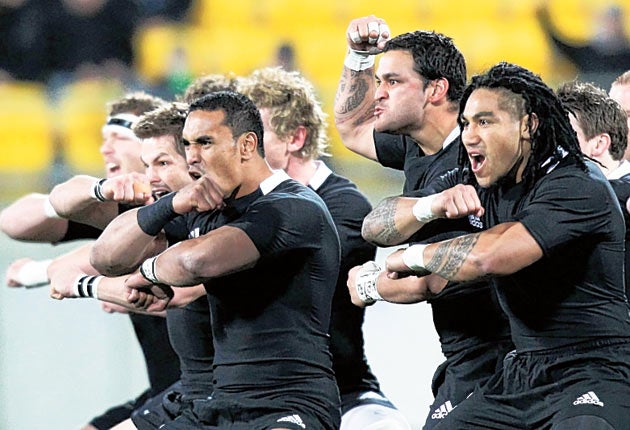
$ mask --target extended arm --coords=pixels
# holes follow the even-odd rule
[[[63,238],[68,228],[68,220],[60,218],[54,211],[48,200],[48,195],[34,193],[22,197],[6,208],[0,214],[0,229],[11,238],[16,240],[40,242],[55,243]]]
[[[543,256],[543,250],[521,222],[510,222],[500,224],[483,232],[461,236],[453,239],[426,245],[413,245],[405,250],[399,250],[387,257],[386,263],[388,271],[403,273],[415,272],[419,274],[434,273],[448,280],[459,281],[470,281],[490,277],[507,275],[512,274],[534,263]]]
[[[92,244],[87,244],[82,247],[56,258],[50,265],[48,270],[51,286],[51,297],[58,299],[84,297],[89,297],[122,306],[127,309],[133,311],[145,310],[153,312],[160,311],[167,307],[179,307],[183,306],[206,294],[203,285],[185,289],[177,288],[172,290],[163,286],[152,290],[146,289],[136,290],[124,285],[128,276],[115,277],[111,278],[100,276],[89,263],[89,255]]]
[[[114,218],[118,215],[118,203],[139,204],[145,204],[152,200],[149,183],[145,176],[137,173],[132,173],[108,179],[102,179],[84,175],[78,175],[61,184],[54,187],[50,194],[50,201],[57,214],[64,218],[98,227],[103,228]]]
[[[362,229],[362,234],[365,239],[380,246],[391,246],[401,244],[428,222],[438,218],[460,218],[472,214],[479,216],[483,215],[483,208],[474,187],[467,185],[457,185],[438,194],[420,198],[394,197],[387,198],[380,202],[364,219]]]
[[[376,85],[374,77],[374,58],[372,54],[379,54],[390,35],[389,30],[384,20],[372,16],[351,20],[346,33],[346,39],[348,46],[348,51],[335,97],[334,110],[335,124],[344,145],[349,149],[358,154],[373,160],[377,160],[373,136],[374,112],[374,97],[376,90]],[[369,51],[370,54],[359,53]]]

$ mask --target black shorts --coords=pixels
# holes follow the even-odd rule
[[[339,428],[340,422],[339,395],[333,379],[326,377],[324,381],[311,381],[298,387],[268,390],[261,390],[247,396],[221,393],[215,393],[212,399],[193,401],[192,408],[187,409],[171,423],[167,423],[162,429],[184,430],[199,429],[213,430],[217,429],[234,430],[266,430],[274,428],[331,430]]]
[[[522,428],[545,429],[564,429],[569,427],[567,420],[577,417],[591,418],[601,423],[607,423],[616,430],[630,430],[630,343],[615,343],[605,340],[585,346],[565,348],[543,353],[511,353],[505,358],[503,371],[492,378],[486,385],[460,404],[443,419],[436,429],[509,429]]]
[[[149,399],[140,407],[132,412],[131,419],[135,426],[140,430],[151,430],[158,429],[167,423],[171,422],[183,413],[183,411],[192,407],[192,401],[201,397],[198,396],[194,397],[183,395],[181,383],[182,382],[178,381],[156,396]]]
[[[148,389],[138,396],[138,397],[123,404],[116,406],[110,408],[102,414],[92,419],[89,423],[98,430],[106,430],[128,419],[136,408],[140,407],[143,403],[149,399],[150,393],[150,389]]]
[[[390,400],[386,398],[382,392],[378,391],[359,391],[343,394],[341,396],[341,414],[342,416],[352,409],[365,405],[375,404],[387,407],[393,409],[397,409],[391,402]]]
[[[511,340],[490,345],[485,344],[475,348],[469,348],[451,356],[439,366],[433,376],[432,389],[434,396],[434,402],[430,405],[428,415],[425,421],[424,430],[431,430],[461,402],[467,398],[475,389],[484,384],[501,369],[505,356],[513,347]]]

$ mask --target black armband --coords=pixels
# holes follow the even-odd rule
[[[179,216],[173,209],[172,201],[175,193],[169,193],[150,205],[144,206],[139,209],[137,213],[137,221],[140,228],[148,235],[155,236],[160,232],[167,223]]]

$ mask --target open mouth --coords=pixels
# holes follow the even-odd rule
[[[471,166],[473,173],[480,171],[485,163],[486,159],[483,155],[475,153],[476,154],[469,153],[469,157],[471,164]]]
[[[108,177],[112,177],[117,175],[120,174],[120,165],[119,165],[115,163],[106,163],[106,176]]]
[[[194,170],[189,170],[189,176],[194,180],[200,179],[199,178],[203,175],[199,172]]]
[[[170,192],[171,191],[169,191],[165,189],[155,189],[157,190],[153,190],[152,194],[155,199],[157,200]]]

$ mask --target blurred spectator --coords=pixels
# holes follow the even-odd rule
[[[43,81],[49,69],[49,61],[47,41],[48,9],[47,0],[0,0],[0,81],[7,79],[34,81]]]
[[[137,0],[140,6],[141,18],[144,23],[155,21],[183,21],[187,19],[192,5],[193,5],[193,0]]]
[[[297,70],[296,60],[295,55],[295,48],[290,42],[286,42],[279,45],[276,52],[276,61],[274,65],[282,67],[285,71],[293,71]]]
[[[593,82],[603,88],[607,88],[617,76],[630,68],[630,42],[625,31],[623,11],[618,5],[611,5],[603,11],[595,23],[596,33],[592,39],[582,44],[574,43],[565,39],[559,32],[554,23],[544,2],[537,12],[538,19],[543,30],[550,39],[554,47],[569,59],[576,67],[580,80]]]
[[[49,18],[53,23],[49,33],[52,62],[51,66],[54,72],[63,79],[68,78],[72,80],[79,78],[94,76],[102,76],[125,79],[133,65],[132,40],[135,28],[140,18],[140,10],[136,2],[125,0],[49,0]]]

